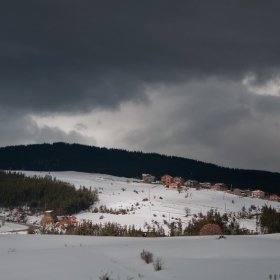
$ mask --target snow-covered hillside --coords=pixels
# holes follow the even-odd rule
[[[54,178],[74,184],[78,188],[82,186],[94,188],[98,189],[100,201],[96,206],[104,205],[108,208],[117,209],[131,209],[133,205],[133,210],[124,215],[102,214],[104,218],[100,220],[101,213],[86,212],[75,214],[80,222],[82,219],[91,220],[95,223],[103,222],[115,222],[128,225],[135,225],[142,228],[145,223],[150,224],[153,219],[163,225],[163,220],[171,221],[175,221],[180,218],[184,226],[191,219],[192,215],[201,212],[204,214],[212,208],[222,213],[227,212],[227,213],[240,211],[243,206],[248,209],[252,204],[260,208],[266,204],[276,208],[280,208],[280,203],[258,199],[248,198],[242,198],[222,192],[209,190],[202,190],[198,191],[192,188],[188,191],[188,197],[184,191],[180,193],[174,190],[167,190],[161,185],[139,183],[134,179],[101,174],[94,174],[74,172],[51,172],[50,175]],[[241,227],[245,227],[251,230],[256,230],[256,224],[254,219],[243,219],[239,221]],[[26,175],[31,176],[35,175],[40,176],[44,176],[49,173],[44,172],[24,171]],[[190,216],[186,218],[184,207],[190,207]],[[143,201],[146,197],[149,201]],[[165,232],[168,233],[167,227]]]

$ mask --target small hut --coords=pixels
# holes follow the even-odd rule
[[[53,210],[48,210],[46,211],[45,211],[44,215],[41,221],[43,225],[49,224],[54,222],[52,215]]]

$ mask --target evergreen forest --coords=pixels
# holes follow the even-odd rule
[[[88,208],[95,203],[98,199],[97,191],[81,187],[80,189],[76,190],[74,185],[51,178],[50,176],[41,177],[37,176],[32,177],[28,177],[19,172],[6,172],[0,170],[0,207],[22,207],[26,206],[35,211],[53,210],[53,215],[59,215],[72,214]]]
[[[70,144],[60,142],[51,144],[41,144],[25,145],[4,147],[0,148],[0,169],[5,170],[23,170],[46,171],[74,171],[107,174],[118,176],[141,178],[141,173],[149,173],[154,175],[160,180],[161,176],[166,174],[183,177],[186,180],[190,179],[202,182],[207,182],[214,183],[221,182],[233,188],[248,189],[254,190],[259,189],[264,191],[268,194],[276,193],[280,195],[280,173],[273,172],[222,167],[212,164],[190,159],[179,157],[162,155],[154,153],[145,153],[138,151],[129,151],[118,149],[112,149],[102,148],[77,144]]]

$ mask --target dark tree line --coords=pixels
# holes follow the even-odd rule
[[[218,225],[221,229],[223,234],[230,235],[245,235],[250,233],[249,230],[240,227],[239,223],[234,219],[236,218],[230,219],[229,217],[225,212],[222,216],[218,211],[211,209],[212,210],[208,211],[206,215],[200,214],[200,217],[196,218],[192,218],[192,220],[188,222],[188,224],[184,230],[184,231],[183,235],[190,236],[194,236],[199,235],[200,232],[203,227],[208,224],[213,224]]]
[[[97,236],[117,236],[136,237],[145,236],[143,235],[150,237],[161,237],[165,236],[165,233],[163,228],[161,227],[157,227],[153,226],[147,233],[147,231],[143,231],[141,228],[137,229],[134,225],[121,225],[117,223],[112,222],[104,223],[105,224],[98,223],[94,223],[91,221],[83,221],[74,229],[73,233],[76,235]]]
[[[212,164],[190,159],[179,157],[162,155],[154,153],[144,153],[137,151],[129,151],[117,149],[110,149],[76,144],[58,143],[52,144],[42,144],[14,146],[0,148],[0,169],[47,171],[67,171],[71,170],[85,172],[90,172],[129,177],[140,177],[142,173],[151,173],[159,179],[162,175],[167,174],[174,176],[180,176],[186,179],[191,179],[203,182],[205,181],[214,183],[218,182],[222,182],[234,188],[241,188],[260,189],[266,192],[280,194],[280,173],[276,173],[264,171],[235,169],[222,167]]]
[[[54,179],[42,178],[35,175],[34,177],[28,177],[21,173],[17,172],[6,172],[0,170],[0,207],[14,207],[27,206],[32,209],[41,211],[49,209],[54,210],[55,215],[72,214],[86,209],[96,201],[98,200],[97,190],[92,191],[83,187],[77,190],[76,190],[74,185]]]
[[[273,208],[270,206],[264,205],[262,208],[261,214],[259,218],[259,222],[262,234],[263,233],[280,233],[280,213],[274,208]]]

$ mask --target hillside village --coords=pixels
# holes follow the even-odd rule
[[[82,211],[59,214],[46,205],[45,209],[38,210],[24,206],[13,208],[0,208],[0,217],[3,226],[4,221],[20,223],[42,228],[38,233],[64,233],[69,232],[67,226],[72,225],[78,230],[80,226],[89,226],[84,221],[89,221],[96,226],[102,224],[121,225],[121,230],[135,226],[144,232],[153,228],[160,229],[160,235],[163,227],[167,236],[171,234],[171,226],[182,224],[185,228],[193,218],[197,219],[204,217],[210,211],[215,211],[221,215],[228,215],[227,225],[236,218],[239,222],[241,228],[248,228],[245,232],[256,233],[260,230],[256,222],[264,205],[271,205],[279,210],[279,198],[275,196],[264,196],[264,192],[247,190],[229,189],[227,185],[223,183],[212,184],[208,182],[199,183],[193,180],[185,180],[180,177],[173,177],[167,174],[161,176],[160,181],[150,174],[143,174],[141,180],[137,179],[92,173],[62,172],[46,172],[26,171],[26,176],[37,176],[37,178],[48,178],[48,180],[58,181],[62,180],[68,183],[74,183],[76,189],[91,189],[97,193],[100,199],[91,207]],[[272,200],[268,204],[268,199]]]
[[[212,184],[209,182],[198,182],[194,180],[185,180],[181,177],[173,177],[168,174],[163,175],[160,181],[157,181],[155,176],[151,174],[142,174],[142,180],[139,182],[154,184],[161,184],[166,186],[166,188],[175,190],[180,191],[184,188],[196,188],[196,190],[206,189],[207,190],[223,191],[228,193],[242,197],[249,197],[269,200],[272,201],[280,202],[280,198],[277,194],[266,195],[264,191],[258,190],[241,189],[235,188],[232,191],[232,188],[229,189],[227,185],[223,183],[218,183]]]

